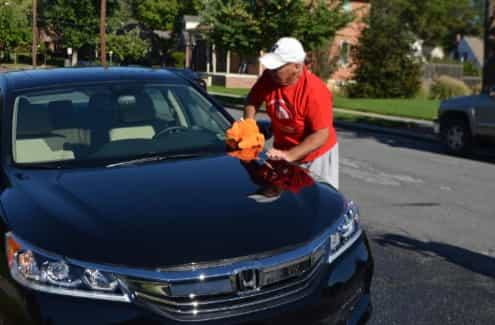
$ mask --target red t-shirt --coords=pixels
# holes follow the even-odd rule
[[[333,99],[331,93],[323,82],[304,67],[303,73],[297,83],[292,85],[283,87],[275,84],[266,70],[253,87],[248,97],[248,104],[258,107],[265,102],[267,112],[271,119],[274,138],[274,147],[281,150],[287,150],[300,143],[309,135],[324,128],[329,128],[329,136],[327,141],[323,146],[304,157],[301,162],[312,161],[332,148],[337,142],[337,138],[333,123]]]

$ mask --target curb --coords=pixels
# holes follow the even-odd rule
[[[334,126],[346,129],[355,129],[364,131],[377,132],[381,133],[394,135],[419,140],[431,142],[438,142],[439,140],[437,136],[433,134],[420,134],[419,132],[399,130],[391,128],[380,127],[362,123],[356,123],[338,120],[334,120]]]

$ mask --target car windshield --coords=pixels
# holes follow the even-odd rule
[[[14,103],[13,132],[13,161],[18,164],[40,164],[49,165],[54,162],[59,166],[100,164],[130,160],[146,157],[167,156],[185,157],[185,154],[206,154],[225,150],[224,134],[230,123],[210,101],[192,87],[187,85],[153,84],[133,84],[119,83],[55,89],[25,93],[17,96]]]

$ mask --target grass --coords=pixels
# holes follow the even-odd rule
[[[20,63],[16,64],[12,63],[2,63],[1,66],[2,67],[10,69],[27,69],[32,68],[32,65],[24,64]]]
[[[340,108],[392,116],[396,116],[427,120],[433,120],[436,116],[440,100],[433,100],[417,98],[409,99],[354,99],[338,96],[334,96],[334,106]],[[250,89],[243,89],[227,88],[219,86],[209,86],[208,91],[235,95],[246,96]],[[222,96],[217,96],[219,101],[226,104],[238,104],[242,105],[245,101]]]
[[[350,109],[358,111],[381,114],[385,115],[406,117],[427,120],[433,120],[436,116],[440,100],[432,100],[415,98],[411,99],[353,99],[335,96],[334,101],[334,106],[339,108]]]
[[[208,86],[208,91],[211,92],[216,92],[220,93],[236,95],[243,96],[247,96],[248,92],[249,94],[249,89],[235,88],[226,88],[221,86],[211,85],[213,86]]]

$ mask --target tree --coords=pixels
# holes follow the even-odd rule
[[[397,5],[399,0],[373,0],[369,20],[369,28],[364,30],[359,45],[352,51],[353,62],[358,65],[355,75],[356,84],[349,86],[349,93],[353,97],[390,98],[415,96],[420,86],[421,65],[413,55],[412,47],[414,36],[410,31],[405,28],[401,20],[402,14],[400,5]]]
[[[108,45],[108,49],[112,51],[121,63],[125,64],[130,63],[135,63],[143,58],[147,55],[148,49],[150,46],[149,41],[145,40],[140,37],[140,32],[139,28],[135,28],[130,31],[126,33],[122,34],[112,33],[108,35],[107,40]]]
[[[181,15],[197,15],[204,6],[203,0],[182,0],[180,1],[179,2],[179,11]]]
[[[72,59],[72,65],[77,64],[78,58],[78,49],[86,45],[94,44],[99,26],[97,1],[83,0],[41,0],[38,7],[40,8],[39,15],[40,26],[57,34],[60,38],[61,44],[65,47],[73,49]]]
[[[292,36],[300,39],[308,50],[313,50],[318,48],[325,42],[334,37],[336,31],[351,21],[353,15],[345,13],[342,9],[343,2],[339,0],[326,1],[322,0],[311,1],[297,0],[254,0],[250,1],[240,0],[208,0],[202,14],[203,23],[208,27],[206,34],[214,43],[226,50],[233,50],[241,54],[251,54],[261,50],[267,50],[279,38],[285,36]]]
[[[144,1],[137,2],[135,6],[136,14],[137,19],[144,24],[145,27],[150,30],[172,30],[175,19],[179,11],[179,5],[177,0],[142,0]]]
[[[222,0],[209,0],[202,15],[203,22],[208,28],[207,37],[215,44],[227,51],[234,50],[240,54],[248,55],[254,53],[260,49],[260,40],[262,32],[259,21],[257,21],[248,3],[242,0],[230,0],[225,2]]]
[[[29,8],[24,5],[15,5],[8,2],[0,4],[0,45],[5,56],[9,58],[12,51],[16,52],[19,49],[23,47],[27,47],[31,41],[30,24],[29,26],[28,16]],[[14,57],[15,61],[16,57]]]
[[[39,0],[39,25],[44,28],[58,35],[61,39],[61,44],[65,47],[73,49],[72,60],[72,65],[77,64],[78,58],[78,50],[84,46],[90,45],[94,47],[100,27],[99,20],[100,0]],[[119,5],[120,0],[107,0],[107,15],[110,17]]]
[[[443,45],[447,48],[451,49],[456,34],[481,36],[483,29],[483,0],[430,0],[426,1],[408,0],[401,0],[394,2],[403,9],[400,15],[402,23],[415,34],[419,38],[423,40],[425,44],[430,46]]]

